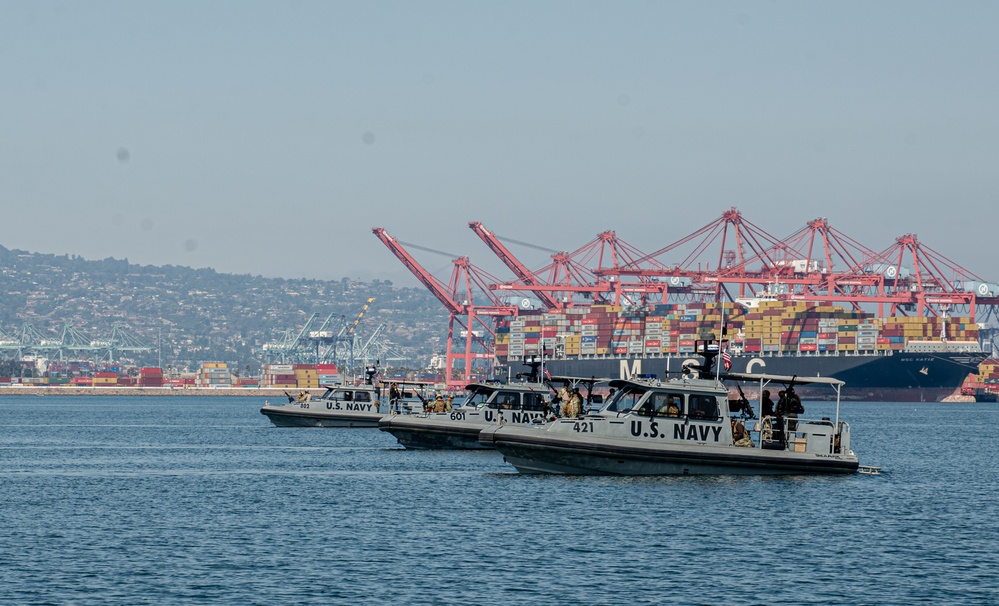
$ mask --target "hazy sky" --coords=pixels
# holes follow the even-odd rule
[[[5,1],[0,4],[0,148],[1,245],[12,248],[284,277],[389,279],[416,284],[370,229],[379,225],[401,240],[457,254],[508,278],[466,223],[476,219],[501,236],[571,251],[607,229],[642,250],[653,251],[711,222],[732,205],[773,236],[786,236],[817,217],[877,251],[907,232],[988,280],[999,282],[996,238],[999,165],[999,2],[534,2]],[[414,249],[414,256],[441,276],[450,272],[449,258]],[[510,245],[533,268],[549,262],[546,252]]]

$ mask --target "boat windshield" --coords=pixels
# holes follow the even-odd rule
[[[330,398],[341,401],[348,401],[367,402],[371,401],[371,392],[363,390],[337,388],[336,390],[331,389],[322,397],[328,399]]]
[[[634,386],[625,386],[613,394],[602,409],[602,412],[620,412],[632,410],[635,406],[643,397],[647,390]]]
[[[463,407],[470,407],[477,408],[483,406],[495,390],[489,389],[484,389],[480,388],[471,391],[461,405]]]

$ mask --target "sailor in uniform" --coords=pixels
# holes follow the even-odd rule
[[[438,394],[433,404],[433,411],[437,413],[441,413],[445,412],[446,405],[441,395]]]
[[[571,396],[567,387],[562,385],[558,392],[559,410],[560,416],[565,417],[569,416],[571,405]]]
[[[583,400],[578,388],[574,388],[569,396],[570,410],[568,416],[571,418],[578,418],[582,410],[582,404]]]

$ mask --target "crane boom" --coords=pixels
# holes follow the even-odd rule
[[[376,299],[375,296],[367,299],[366,303],[365,303],[360,312],[352,324],[347,332],[348,335],[352,335],[354,331],[369,307]]]
[[[538,278],[520,262],[498,239],[495,235],[484,227],[481,222],[469,222],[469,226],[511,271],[527,286],[540,286]],[[534,290],[530,291],[549,309],[560,309],[562,305],[547,292],[543,290]]]
[[[455,302],[448,293],[444,285],[431,274],[408,253],[395,238],[390,235],[384,228],[376,227],[372,231],[429,291],[453,314],[462,313],[462,306]]]

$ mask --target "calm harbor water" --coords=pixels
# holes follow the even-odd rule
[[[372,429],[276,429],[258,412],[262,398],[0,397],[0,604],[917,604],[999,604],[998,404],[843,404],[843,417],[851,423],[861,463],[884,467],[881,477],[689,477],[643,478],[520,476],[494,452],[404,451],[390,435]],[[830,415],[831,404],[806,404],[810,416]]]

